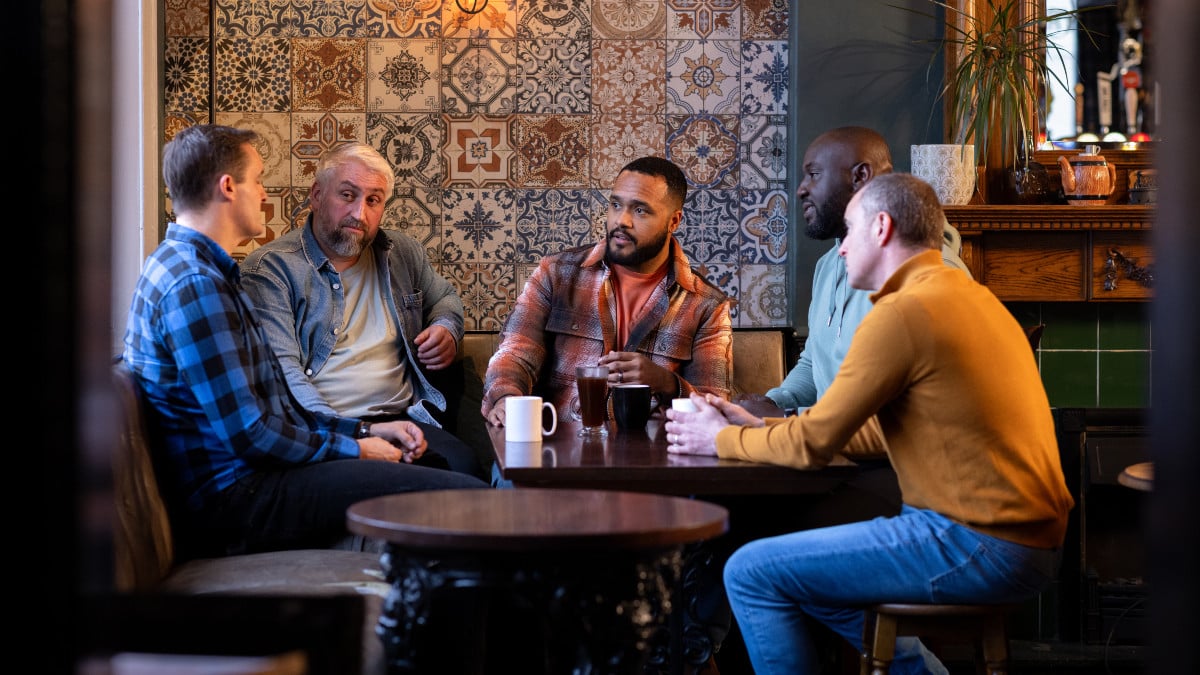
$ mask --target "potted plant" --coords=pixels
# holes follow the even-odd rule
[[[1047,14],[1044,3],[1027,0],[967,0],[956,2],[928,1],[944,10],[945,33],[938,45],[944,48],[947,66],[937,100],[944,104],[952,141],[960,145],[973,143],[978,151],[978,160],[985,168],[986,199],[993,203],[1042,203],[1058,199],[1045,168],[1033,161],[1034,141],[1045,113],[1047,83],[1060,77],[1051,67],[1056,61],[1065,67],[1064,50],[1052,39],[1058,31],[1048,32],[1046,23],[1073,17],[1088,9],[1057,10]],[[937,18],[933,15],[906,7],[897,8]]]

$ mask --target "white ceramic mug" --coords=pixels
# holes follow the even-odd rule
[[[548,436],[554,433],[557,427],[557,415],[554,406],[549,402],[543,402],[542,398],[537,396],[510,396],[505,398],[505,440],[512,442],[540,442],[544,436]],[[550,409],[550,429],[543,428],[543,409]]]
[[[672,400],[672,408],[677,411],[690,413],[699,411],[693,401],[689,398],[676,398]]]

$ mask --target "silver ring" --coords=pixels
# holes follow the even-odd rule
[[[617,375],[618,379],[618,383],[622,383],[623,381],[623,372],[618,370]]]

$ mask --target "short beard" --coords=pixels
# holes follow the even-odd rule
[[[339,256],[345,258],[355,258],[372,243],[373,239],[369,239],[365,233],[365,226],[355,219],[348,218],[337,226],[328,228],[323,238],[326,244]],[[364,229],[364,233],[361,238],[348,234],[343,226],[350,225]]]
[[[661,237],[647,242],[643,245],[635,241],[633,249],[630,253],[622,255],[613,251],[611,242],[612,236],[611,232],[606,235],[606,242],[605,261],[609,264],[617,264],[627,267],[635,267],[654,258],[668,245],[670,233],[664,230]]]
[[[816,215],[815,222],[806,222],[805,234],[809,239],[823,241],[835,238],[845,238],[846,228],[844,213],[853,193],[848,193],[845,197],[832,199],[823,205],[816,205]]]

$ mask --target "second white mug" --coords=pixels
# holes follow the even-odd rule
[[[513,442],[540,442],[544,436],[548,436],[554,433],[557,427],[557,415],[554,406],[549,402],[543,402],[542,398],[537,396],[510,396],[505,398],[505,440]],[[550,425],[547,430],[543,425],[543,409],[548,409],[550,413]]]

